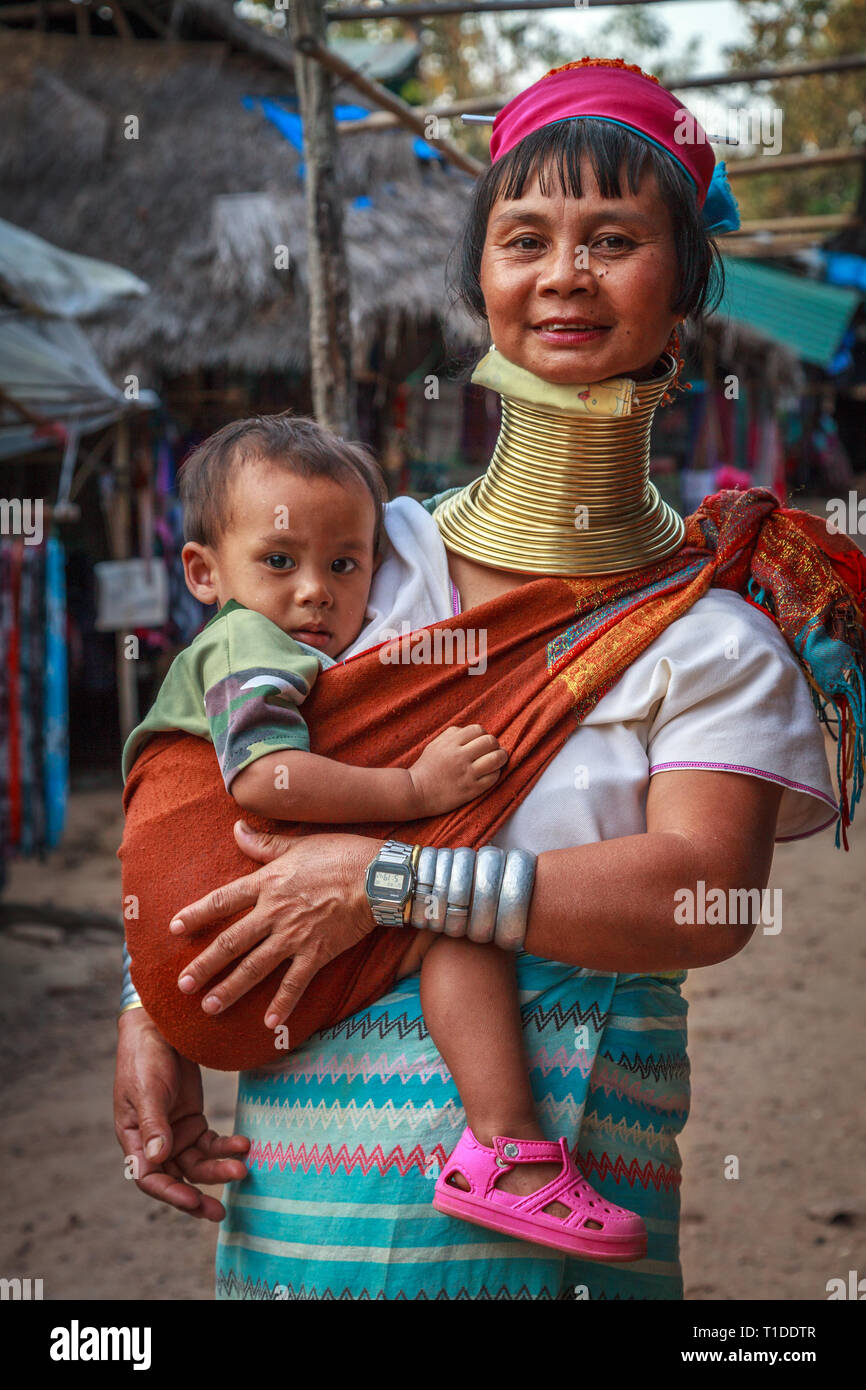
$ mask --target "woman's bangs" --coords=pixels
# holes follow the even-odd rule
[[[637,194],[644,169],[655,165],[652,149],[638,137],[608,123],[582,119],[559,121],[534,133],[522,141],[510,159],[506,158],[498,188],[493,189],[493,198],[517,199],[521,197],[527,183],[537,174],[540,191],[545,198],[557,190],[566,196],[582,197],[581,162],[585,154],[589,157],[601,195],[605,198],[618,198],[622,196],[620,175],[624,167],[629,190]]]

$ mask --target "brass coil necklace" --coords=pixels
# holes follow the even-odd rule
[[[649,478],[650,433],[655,411],[677,373],[677,361],[666,352],[659,360],[656,376],[644,381],[616,378],[587,387],[558,387],[507,361],[494,348],[477,366],[471,380],[498,390],[502,399],[502,420],[494,454],[485,473],[436,508],[433,514],[448,549],[485,565],[507,571],[555,575],[592,575],[618,572],[646,566],[676,552],[684,541],[685,522],[661,497]]]

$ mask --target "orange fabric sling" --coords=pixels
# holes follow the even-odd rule
[[[803,512],[781,508],[772,493],[755,489],[710,496],[688,520],[684,545],[674,556],[640,572],[580,579],[540,578],[394,644],[415,662],[383,662],[384,644],[321,673],[305,706],[313,753],[368,766],[410,766],[427,742],[449,725],[480,722],[510,753],[504,773],[490,792],[447,814],[403,824],[347,825],[328,828],[437,846],[480,846],[494,836],[583,718],[641,652],[713,585],[736,590],[778,622],[811,685],[819,716],[830,703],[839,715],[840,824],[843,835],[864,780],[864,597],[866,558],[846,536],[828,536],[823,522]],[[225,791],[212,745],[189,735],[167,734],[149,741],[133,766],[124,791],[126,826],[121,850],[124,903],[137,902],[137,914],[126,923],[134,984],[160,1031],[181,1053],[212,1068],[241,1070],[272,1063],[279,1055],[262,1017],[285,969],[284,965],[219,1017],[204,1015],[199,996],[182,996],[176,985],[181,970],[228,924],[224,921],[188,940],[170,936],[167,923],[176,911],[252,868],[231,835],[240,810]],[[287,1022],[292,1048],[388,992],[415,929],[378,928],[321,970]],[[468,627],[486,635],[486,672],[469,675],[466,661],[436,659],[435,639]],[[245,815],[250,824],[292,836],[322,833],[320,824],[285,824]],[[845,779],[854,777],[850,808]]]

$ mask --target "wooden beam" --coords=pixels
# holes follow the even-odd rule
[[[161,38],[170,38],[170,33],[169,27],[155,14],[146,0],[125,0],[126,5],[135,13]]]
[[[822,240],[813,233],[804,232],[778,235],[766,240],[762,240],[752,237],[743,239],[731,245],[722,247],[724,256],[729,256],[734,259],[755,259],[786,256],[797,250],[820,246]]]
[[[7,391],[0,387],[0,404],[4,404],[22,417],[25,421],[38,427],[47,426],[53,423],[47,417],[33,410],[9,395]]]
[[[434,18],[440,14],[491,13],[517,10],[532,11],[551,9],[598,8],[610,6],[617,7],[635,4],[637,0],[582,0],[578,6],[575,0],[439,0],[414,0],[406,4],[388,3],[376,6],[355,4],[328,6],[325,11],[327,21],[331,23],[347,20],[393,18]],[[667,0],[642,0],[649,5],[664,3]]]
[[[866,68],[866,52],[832,59],[800,64],[792,64],[702,75],[695,77],[684,76],[671,79],[667,86],[674,91],[751,83],[859,70]],[[491,114],[502,108],[512,98],[503,94],[493,94],[427,107],[416,106],[411,109],[422,118],[432,114],[445,117],[456,116],[466,113]],[[398,123],[396,118],[386,113],[378,112],[359,121],[340,123],[341,133],[360,133],[366,130],[388,128]],[[373,14],[381,17],[383,10],[376,10]]]
[[[731,237],[747,236],[759,232],[791,232],[829,230],[859,226],[861,219],[853,214],[825,214],[823,215],[807,215],[775,218],[762,221],[745,221],[736,232],[725,234]]]
[[[485,172],[485,166],[460,150],[447,139],[429,133],[424,118],[417,114],[417,110],[379,84],[371,81],[322,44],[306,38],[299,38],[295,40],[297,49],[340,76],[364,95],[394,115],[396,124],[402,125],[419,135],[440,151],[445,158],[462,170],[476,177]]]
[[[866,149],[855,147],[839,147],[841,148],[817,152],[813,154],[804,153],[787,155],[763,156],[752,159],[727,159],[726,164],[726,171],[729,178],[751,175],[771,174],[779,172],[829,166],[844,163],[866,160]]]
[[[28,3],[4,5],[0,10],[0,17],[4,22],[12,20],[25,19],[43,19],[47,16],[69,15],[71,8],[71,0],[28,0]]]
[[[101,0],[101,3],[107,5],[112,14],[112,20],[120,38],[126,42],[134,42],[135,36],[121,4],[118,0]]]
[[[358,434],[354,381],[352,373],[352,340],[350,310],[350,291],[343,222],[343,192],[337,177],[338,146],[333,109],[333,80],[325,66],[302,55],[307,41],[318,50],[324,39],[326,25],[322,0],[295,0],[289,14],[289,30],[296,53],[295,68],[303,130],[304,173],[310,309],[310,351],[314,415],[319,423],[350,439]]]
[[[171,18],[171,27],[177,33],[183,15],[194,15],[205,21],[208,26],[230,41],[236,48],[249,53],[289,73],[294,75],[294,58],[292,46],[287,39],[274,37],[259,27],[249,24],[235,14],[230,0],[175,0]],[[291,0],[289,11],[291,15],[296,0]]]

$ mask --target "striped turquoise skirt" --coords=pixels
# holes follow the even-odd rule
[[[604,1196],[641,1214],[649,1230],[648,1254],[643,1260],[622,1266],[583,1261],[442,1215],[431,1206],[434,1181],[466,1124],[458,1093],[424,1025],[419,999],[419,975],[410,976],[368,1009],[310,1039],[304,1047],[273,1068],[240,1075],[236,1129],[252,1140],[247,1179],[226,1189],[226,1215],[218,1242],[216,1292],[218,1299],[650,1299],[675,1300],[683,1297],[678,1248],[681,1167],[677,1139],[688,1114],[689,1082],[683,973],[670,976],[613,975],[581,970],[521,953],[517,958],[525,1043],[540,1115],[548,1137],[568,1136],[585,1175]]]

